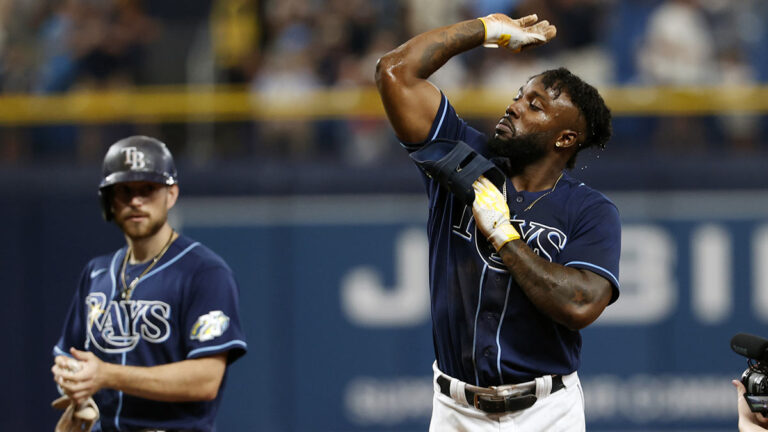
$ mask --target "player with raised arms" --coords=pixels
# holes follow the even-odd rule
[[[201,244],[176,232],[168,223],[168,212],[176,203],[179,193],[176,168],[171,154],[163,142],[150,137],[132,136],[112,144],[104,158],[102,179],[99,190],[104,218],[115,222],[124,234],[127,244],[115,252],[92,259],[83,271],[59,340],[54,349],[53,377],[64,395],[55,402],[56,407],[65,409],[56,431],[74,430],[215,431],[215,417],[222,398],[227,366],[246,353],[247,346],[239,321],[239,293],[232,271],[220,257]]]
[[[585,429],[583,398],[578,377],[581,343],[579,330],[591,324],[619,294],[620,223],[618,210],[605,196],[569,175],[579,151],[589,147],[604,148],[611,134],[610,112],[595,89],[565,69],[548,70],[530,78],[510,100],[490,139],[460,119],[445,95],[426,79],[455,55],[479,46],[502,47],[514,52],[546,43],[557,34],[554,26],[534,15],[515,20],[501,13],[421,33],[382,57],[377,64],[376,81],[387,116],[399,140],[422,171],[429,201],[428,225],[432,327],[436,360],[434,367],[434,397],[430,431],[576,431]]]

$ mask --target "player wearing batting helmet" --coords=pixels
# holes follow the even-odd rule
[[[238,289],[231,270],[221,258],[203,245],[177,233],[167,222],[168,211],[174,206],[179,194],[175,164],[165,144],[151,137],[131,136],[110,146],[103,163],[103,178],[99,187],[103,216],[108,221],[113,220],[125,235],[126,245],[112,253],[92,259],[83,271],[59,340],[54,349],[53,377],[63,394],[55,406],[66,409],[58,425],[62,429],[115,431],[120,430],[184,430],[215,431],[214,419],[220,403],[227,366],[243,355],[247,347],[240,323],[238,308]]]
[[[577,154],[586,147],[603,147],[611,135],[610,113],[597,91],[565,69],[546,71],[529,79],[509,102],[490,139],[460,119],[445,95],[426,79],[455,55],[479,46],[505,47],[514,52],[548,42],[556,33],[555,27],[533,15],[516,20],[499,13],[462,22],[419,34],[380,58],[375,79],[385,110],[399,140],[422,171],[429,201],[430,285],[435,355],[433,412],[430,431],[576,431],[585,429],[583,398],[577,373],[580,361],[581,338],[579,330],[592,323],[619,294],[620,221],[617,209],[606,197],[569,175]]]

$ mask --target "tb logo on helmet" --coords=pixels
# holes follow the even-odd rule
[[[125,147],[121,149],[121,152],[125,153],[125,165],[130,165],[130,170],[141,169],[146,166],[145,158],[145,154],[137,149],[137,147]]]

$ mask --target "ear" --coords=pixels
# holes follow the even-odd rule
[[[570,148],[576,146],[577,146],[577,140],[579,136],[579,133],[573,130],[567,129],[560,133],[555,143],[555,147],[562,149]]]
[[[177,184],[167,187],[167,191],[168,197],[166,206],[169,211],[175,204],[179,195],[179,188]]]

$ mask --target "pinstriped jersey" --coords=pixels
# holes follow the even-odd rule
[[[553,321],[534,306],[514,280],[493,247],[475,226],[471,205],[465,205],[430,177],[423,175],[429,201],[428,235],[430,246],[430,283],[434,346],[439,369],[449,375],[480,387],[524,382],[546,374],[568,374],[578,369],[580,360],[581,335]],[[613,286],[612,303],[619,295],[620,220],[617,208],[608,198],[564,172],[553,191],[536,192],[516,191],[511,181],[507,180],[507,198],[512,224],[537,255],[551,262],[591,271],[607,279]],[[426,142],[439,138],[462,140],[485,157],[490,157],[486,137],[460,119],[444,95]],[[402,144],[410,153],[425,144]]]
[[[126,252],[125,247],[111,254],[95,258],[89,262],[81,275],[79,286],[70,307],[60,339],[54,348],[54,355],[68,355],[69,347],[90,351],[105,362],[136,366],[154,366],[228,352],[228,364],[246,353],[247,347],[239,320],[238,289],[231,270],[222,259],[206,247],[180,235],[153,268],[141,278],[128,300],[121,300],[121,265]],[[153,401],[128,395],[111,389],[102,389],[93,396],[101,412],[100,426],[103,431],[144,429],[184,429],[207,431],[214,430],[214,420],[223,392],[223,384],[214,401],[173,403]],[[127,266],[125,281],[130,282],[148,267],[149,263]]]

